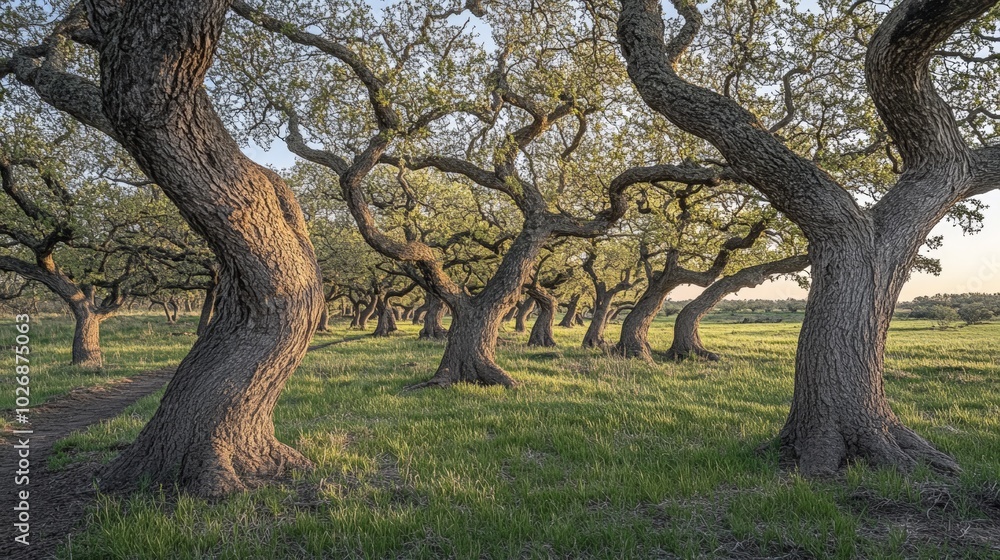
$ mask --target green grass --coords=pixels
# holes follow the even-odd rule
[[[108,319],[102,326],[101,333],[104,367],[98,370],[70,366],[73,323],[67,316],[47,315],[33,316],[30,325],[30,390],[31,408],[76,388],[108,384],[147,371],[175,365],[186,355],[194,341],[198,317],[182,315],[176,325],[167,325],[162,315],[142,314],[125,314]],[[0,358],[3,373],[0,377],[0,410],[11,410],[15,404],[14,354],[6,350]],[[13,346],[18,332],[14,329],[13,316],[0,318],[0,339],[5,350]],[[0,418],[0,428],[6,427],[6,420]]]
[[[778,433],[790,405],[796,324],[706,324],[701,335],[709,348],[724,355],[723,362],[649,365],[611,358],[576,348],[585,330],[556,328],[559,349],[528,349],[525,335],[504,332],[498,362],[524,385],[515,390],[466,386],[407,393],[402,388],[432,376],[443,345],[416,340],[416,328],[407,324],[397,338],[357,340],[311,352],[284,392],[275,417],[279,438],[296,446],[315,462],[317,469],[287,482],[213,503],[189,497],[172,499],[155,492],[124,498],[104,495],[61,554],[65,558],[603,558],[696,557],[897,558],[1000,558],[1000,409],[1000,384],[995,356],[1000,355],[1000,324],[934,332],[930,322],[898,321],[890,337],[887,384],[893,406],[907,424],[959,459],[966,471],[956,480],[943,480],[922,469],[910,476],[854,466],[840,480],[816,482],[778,471],[774,451],[759,456],[754,449]],[[60,442],[53,466],[80,459],[110,459],[115,448],[132,439],[155,408],[154,396],[138,403],[122,416]],[[161,333],[176,330],[150,318],[152,334],[139,337],[156,355],[173,356],[175,351],[155,346],[179,342]],[[655,349],[669,346],[670,323],[658,321],[652,332]],[[340,327],[317,337],[316,344],[357,335]],[[139,334],[125,330],[108,334],[108,350],[115,348],[114,337]]]

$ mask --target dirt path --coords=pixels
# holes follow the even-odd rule
[[[134,402],[160,389],[174,373],[174,368],[148,372],[121,382],[103,386],[75,390],[40,407],[32,409],[30,414],[32,434],[19,436],[3,431],[0,443],[0,544],[0,558],[25,559],[52,558],[58,545],[64,542],[67,535],[80,520],[94,496],[92,480],[98,466],[94,463],[75,464],[63,470],[52,472],[45,468],[55,442],[78,430],[116,416]],[[15,506],[18,502],[17,491],[29,490],[30,546],[25,546],[14,541]],[[30,437],[30,470],[28,486],[15,486],[18,452],[13,446],[23,437]],[[16,429],[23,427],[15,424]]]

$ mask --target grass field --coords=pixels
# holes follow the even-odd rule
[[[318,469],[280,486],[267,487],[215,503],[155,491],[128,498],[103,496],[60,555],[65,558],[675,558],[1000,558],[1000,325],[981,325],[944,331],[931,330],[931,322],[897,321],[891,333],[886,384],[895,409],[907,424],[959,459],[965,470],[957,479],[942,479],[922,469],[910,476],[853,466],[838,481],[808,481],[777,469],[775,451],[754,452],[778,432],[790,405],[796,325],[786,321],[776,324],[706,323],[701,334],[708,347],[724,356],[723,362],[648,365],[611,358],[577,347],[585,329],[555,328],[559,349],[529,349],[524,334],[504,333],[498,362],[524,384],[516,390],[463,386],[445,390],[402,392],[403,387],[432,376],[443,345],[415,340],[417,328],[407,324],[394,338],[354,340],[311,352],[289,383],[276,412],[277,435],[311,457]],[[42,397],[128,373],[175,363],[193,340],[194,323],[190,316],[174,327],[151,315],[113,319],[105,325],[104,345],[109,372],[88,375],[54,363],[68,362],[68,324],[52,318],[35,327],[36,392]],[[120,417],[62,441],[50,464],[108,459],[135,435],[156,407],[156,396],[140,401]],[[671,323],[663,321],[652,329],[654,349],[669,346]],[[337,326],[315,343],[336,341],[358,334]],[[9,409],[12,391],[3,391],[0,406]]]

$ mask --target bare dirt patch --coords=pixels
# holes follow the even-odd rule
[[[9,430],[0,434],[0,512],[3,538],[0,542],[0,558],[16,558],[26,560],[52,557],[57,547],[78,522],[96,494],[92,482],[99,463],[77,463],[58,471],[49,471],[47,464],[55,443],[73,432],[116,416],[134,402],[159,390],[174,375],[174,367],[149,372],[112,384],[75,390],[64,396],[31,410],[30,461],[30,486],[15,486],[13,473],[17,469],[14,448],[17,439]],[[26,547],[13,541],[13,508],[16,490],[26,489],[30,491],[30,545]]]

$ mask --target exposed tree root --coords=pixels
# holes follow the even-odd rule
[[[779,437],[779,453],[781,466],[788,468],[798,467],[799,472],[806,477],[817,478],[833,476],[851,463],[863,462],[876,468],[887,467],[897,469],[903,472],[911,472],[920,463],[926,464],[941,474],[952,475],[960,473],[961,469],[955,459],[937,449],[930,443],[897,420],[893,419],[881,429],[865,426],[838,430],[828,426],[807,431],[807,435],[796,437],[787,428]]]

